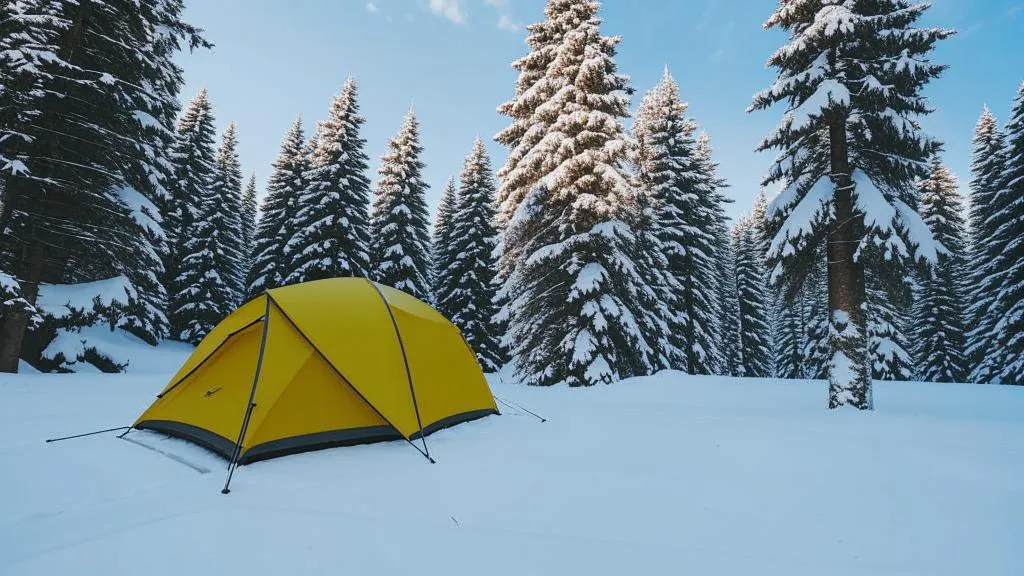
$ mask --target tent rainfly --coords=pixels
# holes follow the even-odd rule
[[[230,459],[232,466],[304,451],[387,440],[417,440],[443,428],[499,412],[476,357],[457,328],[432,307],[406,293],[362,278],[338,278],[297,284],[271,290],[238,308],[210,332],[132,428],[154,430],[191,441]]]

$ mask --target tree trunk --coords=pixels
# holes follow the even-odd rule
[[[855,259],[856,251],[863,234],[863,215],[855,210],[852,194],[854,187],[848,155],[844,118],[830,124],[831,177],[835,186],[834,201],[835,214],[830,227],[827,242],[827,259],[829,323],[829,335],[832,358],[829,367],[829,409],[849,405],[862,410],[872,410],[872,399],[865,308],[865,285],[863,264]]]
[[[24,339],[28,326],[30,316],[28,310],[18,309],[10,312],[0,326],[0,373],[17,373]],[[20,266],[25,274],[18,279],[22,289],[22,295],[30,304],[34,305],[36,301],[44,263],[44,253],[41,245],[37,244],[37,248],[28,251]]]

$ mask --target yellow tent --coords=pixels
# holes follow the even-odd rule
[[[135,429],[149,429],[188,439],[241,464],[302,451],[386,440],[421,438],[442,428],[499,412],[475,356],[456,327],[430,306],[403,292],[362,279],[344,278],[315,281],[274,289],[240,307],[211,331],[147,410],[132,424]]]

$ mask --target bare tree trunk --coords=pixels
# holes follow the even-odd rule
[[[835,186],[834,201],[835,214],[827,240],[827,263],[830,341],[832,357],[829,367],[829,409],[849,405],[862,410],[872,410],[871,383],[866,324],[864,266],[854,258],[864,230],[863,215],[855,210],[852,194],[854,187],[848,155],[845,119],[839,119],[830,125],[830,143],[832,179]]]

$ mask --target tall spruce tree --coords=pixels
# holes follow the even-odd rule
[[[445,189],[442,194],[436,211],[434,224],[432,232],[431,253],[431,280],[432,292],[435,298],[435,306],[445,317],[450,318],[455,311],[447,307],[446,295],[451,293],[452,287],[452,279],[450,275],[450,269],[453,258],[453,227],[455,214],[458,201],[458,186],[453,176],[448,181]]]
[[[174,151],[178,169],[176,182],[172,190],[176,203],[175,217],[182,227],[177,230],[174,257],[176,276],[170,280],[170,315],[173,338],[196,344],[236,306],[237,294],[237,217],[239,202],[231,188],[233,184],[226,173],[218,176],[220,165],[215,149],[215,120],[205,87],[189,104],[182,116],[178,129],[178,141]],[[233,147],[233,135],[229,131],[226,146]],[[223,155],[225,169],[230,160]]]
[[[997,375],[1004,363],[1005,351],[998,347],[996,327],[1003,315],[1005,302],[998,299],[1003,275],[1002,255],[1009,240],[1006,236],[1008,213],[1005,209],[1005,201],[1008,197],[1004,192],[1007,153],[1005,133],[999,128],[997,120],[986,105],[977,123],[973,140],[973,155],[971,169],[969,221],[971,270],[969,274],[971,288],[967,315],[971,328],[968,333],[967,354],[971,381],[985,383],[997,382]]]
[[[301,116],[298,117],[287,132],[282,142],[279,154],[272,165],[274,169],[269,179],[255,236],[253,250],[253,260],[248,279],[248,298],[255,297],[267,290],[283,286],[288,275],[287,247],[296,234],[297,215],[300,209],[299,198],[305,187],[303,175],[307,168],[304,146],[305,142]]]
[[[1016,96],[1010,118],[1006,128],[1008,145],[1003,179],[1004,183],[1003,198],[997,200],[1000,210],[999,219],[1005,222],[1005,226],[999,233],[1001,238],[1007,239],[999,266],[999,270],[1005,270],[1000,296],[1006,304],[1006,312],[997,327],[996,346],[1003,351],[1004,358],[997,379],[1004,384],[1024,385],[1024,83],[1022,83]]]
[[[323,122],[311,142],[314,147],[310,157],[310,168],[304,175],[306,186],[299,198],[295,227],[297,234],[291,245],[288,284],[335,277],[367,277],[369,265],[369,232],[368,215],[370,184],[367,174],[368,158],[365,152],[366,141],[359,134],[365,120],[359,113],[356,81],[350,77],[339,95],[332,100],[328,119]]]
[[[498,335],[494,333],[491,321],[496,312],[494,279],[496,267],[494,251],[497,240],[493,226],[495,185],[491,161],[482,140],[478,138],[474,143],[471,153],[466,157],[460,177],[460,188],[449,234],[451,260],[443,276],[448,278],[447,291],[436,296],[441,309],[450,311],[450,319],[461,331],[466,340],[475,352],[481,366],[487,372],[495,372],[502,366]]]
[[[34,305],[40,282],[78,282],[120,275],[127,277],[136,296],[134,305],[122,311],[115,324],[153,343],[166,334],[166,295],[159,281],[162,271],[157,252],[163,249],[162,231],[154,204],[163,196],[168,175],[167,162],[182,76],[173,56],[183,46],[207,45],[199,31],[180,21],[181,3],[173,0],[135,2],[63,3],[26,0],[0,6],[0,168],[6,181],[0,219],[0,266],[17,279],[23,301]],[[30,317],[27,307],[8,313],[0,333],[0,371],[15,372]]]
[[[232,123],[225,129],[217,156],[212,191],[214,195],[214,211],[208,213],[218,231],[217,243],[220,252],[216,257],[215,273],[227,282],[233,295],[232,300],[232,309],[240,304],[244,296],[247,271],[246,266],[247,254],[244,241],[242,220],[245,209],[242,194],[242,171],[237,149],[238,143],[236,125]]]
[[[617,73],[614,58],[617,39],[600,35],[599,5],[596,1],[550,0],[545,14],[552,29],[566,30],[543,77],[533,86],[542,101],[533,116],[546,133],[520,163],[533,168],[544,195],[541,212],[547,212],[554,229],[536,249],[523,250],[504,293],[516,295],[510,306],[510,337],[517,374],[526,384],[583,386],[609,382],[650,371],[650,352],[637,319],[644,313],[637,308],[639,288],[635,264],[628,255],[636,240],[625,220],[635,192],[625,165],[630,146],[620,120],[628,115],[628,80]]]
[[[729,184],[718,176],[718,165],[713,159],[713,152],[709,135],[705,131],[698,137],[695,154],[702,185],[697,189],[706,193],[698,195],[700,212],[704,215],[700,225],[703,238],[715,237],[718,229],[723,229],[724,238],[728,238],[728,219],[725,212],[725,205],[733,201],[725,197],[724,190]],[[717,276],[711,263],[712,273],[694,274],[693,278],[703,280],[705,285],[700,294],[695,290],[692,300],[693,318],[704,317],[703,322],[694,326],[706,325],[706,330],[694,330],[696,346],[706,350],[707,366],[698,370],[699,373],[715,373],[715,368],[724,365],[723,355],[726,351],[715,345],[722,338],[717,335],[728,330],[721,322],[729,318],[728,314],[738,313],[738,303],[736,310],[719,311],[712,296],[703,297],[703,289],[713,293],[713,284]],[[729,241],[720,247],[716,242],[709,243],[705,241],[696,245],[694,261],[714,262],[720,258],[733,258]],[[733,277],[730,282],[735,283],[735,266],[728,266]],[[703,250],[715,250],[712,257],[708,258]]]
[[[772,361],[769,321],[767,312],[769,300],[766,285],[766,277],[756,223],[751,217],[741,218],[733,230],[733,242],[736,282],[739,306],[739,335],[742,376],[763,378],[770,376]]]
[[[957,179],[937,157],[933,161],[930,177],[919,184],[922,216],[936,240],[943,248],[935,265],[928,268],[921,276],[913,307],[913,338],[914,362],[918,378],[925,381],[944,382],[964,382],[968,374],[965,353],[965,294],[964,277],[966,270],[966,230]]]
[[[848,405],[861,409],[872,409],[871,380],[865,301],[864,257],[878,251],[880,260],[897,270],[914,256],[913,249],[934,262],[934,243],[917,213],[911,182],[925,175],[927,161],[940,145],[922,134],[916,118],[931,112],[920,93],[925,84],[945,69],[927,60],[936,43],[954,33],[948,30],[913,27],[929,6],[904,0],[782,0],[764,27],[787,31],[788,42],[771,56],[768,64],[779,71],[775,85],[755,96],[749,110],[766,109],[782,101],[788,105],[782,123],[759,145],[758,150],[779,149],[781,153],[763,183],[781,182],[785,187],[770,209],[769,227],[774,238],[769,252],[774,279],[795,286],[803,282],[818,247],[826,250],[831,350],[829,408]]]
[[[256,177],[254,172],[249,179],[243,195],[240,224],[241,228],[242,251],[244,258],[242,267],[243,289],[241,295],[244,299],[248,292],[246,283],[252,266],[254,244],[258,217],[258,209]]]
[[[714,370],[717,347],[714,343],[716,314],[714,297],[715,275],[715,187],[709,151],[699,152],[694,133],[697,125],[686,116],[687,105],[681,101],[678,85],[666,69],[661,82],[643,98],[633,130],[635,139],[642,144],[637,162],[644,174],[641,184],[648,191],[657,207],[657,241],[666,259],[664,270],[670,288],[663,293],[670,313],[666,319],[670,351],[670,367],[693,373],[708,374]]]
[[[371,274],[374,280],[403,291],[424,300],[431,300],[430,279],[431,248],[428,227],[428,212],[425,196],[428,187],[421,175],[424,165],[421,159],[423,149],[420,143],[419,124],[414,111],[410,109],[404,119],[398,134],[388,142],[388,151],[382,158],[372,207],[371,226]]]
[[[795,300],[787,302],[779,298],[776,299],[774,334],[775,374],[778,378],[789,379],[798,379],[804,377],[804,346],[805,324],[802,313],[802,302],[799,297]]]

